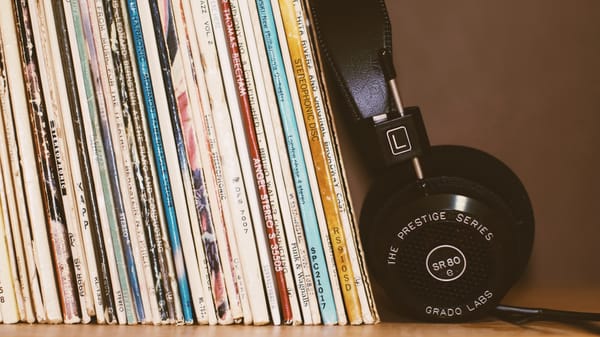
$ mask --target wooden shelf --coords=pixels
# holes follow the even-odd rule
[[[549,322],[532,322],[521,326],[500,321],[490,320],[475,323],[455,324],[433,324],[408,322],[384,309],[382,313],[382,323],[372,326],[298,326],[294,327],[284,326],[264,326],[260,327],[250,326],[112,326],[90,325],[30,325],[26,324],[8,325],[0,325],[0,336],[35,337],[68,337],[75,336],[98,337],[102,336],[119,337],[131,336],[146,337],[173,336],[193,336],[214,337],[228,335],[239,337],[296,337],[319,336],[333,337],[398,336],[408,337],[415,336],[458,336],[462,337],[475,336],[479,337],[510,336],[596,336],[600,334],[600,323],[573,325]],[[510,304],[528,306],[540,306],[568,310],[593,311],[600,312],[600,285],[585,287],[535,288],[523,286],[512,291],[504,302]]]
[[[170,336],[194,336],[213,337],[231,335],[250,337],[291,337],[324,336],[330,337],[397,336],[409,337],[414,336],[458,336],[462,337],[475,336],[479,337],[510,336],[592,336],[600,334],[600,325],[574,326],[558,323],[537,322],[521,326],[495,321],[478,323],[460,324],[391,323],[386,322],[373,326],[340,327],[334,326],[325,327],[321,326],[281,327],[267,326],[263,327],[241,326],[188,326],[184,327],[164,326],[160,327],[150,326],[112,326],[76,325],[72,326],[60,325],[14,325],[0,326],[0,334],[4,337],[12,336],[49,337],[67,337],[76,336],[97,337],[104,336],[117,337],[142,336],[147,337]]]

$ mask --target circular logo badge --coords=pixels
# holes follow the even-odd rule
[[[457,248],[451,245],[440,245],[431,250],[427,256],[426,261],[426,267],[429,274],[438,281],[447,282],[456,280],[464,274],[467,262],[464,254]]]

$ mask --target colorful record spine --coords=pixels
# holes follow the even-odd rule
[[[187,89],[184,80],[175,81],[174,75],[181,75],[181,56],[179,52],[179,47],[175,31],[174,20],[169,1],[162,0],[160,5],[161,11],[157,0],[150,0],[150,6],[159,61],[162,71],[162,78],[171,120],[172,131],[177,148],[177,153],[181,175],[183,179],[187,202],[189,209],[191,231],[195,245],[200,275],[200,279],[205,302],[204,306],[205,316],[204,320],[199,322],[213,325],[217,323],[217,318],[210,285],[211,273],[209,266],[208,255],[205,250],[201,229],[213,226],[211,211],[212,205],[209,205],[205,190],[204,173],[200,165],[190,166],[187,153],[187,146],[195,146],[189,140],[193,141],[195,137],[193,133],[186,139],[190,134],[183,130],[184,126],[180,113],[184,118],[189,119]]]
[[[96,198],[94,193],[95,189],[93,179],[92,166],[87,147],[87,137],[85,133],[85,127],[82,115],[84,112],[80,103],[76,77],[76,72],[71,50],[71,45],[69,39],[69,32],[75,36],[74,27],[71,16],[71,11],[69,6],[68,16],[65,15],[65,9],[60,0],[53,0],[52,4],[57,28],[58,40],[63,68],[64,77],[67,83],[66,89],[71,113],[68,115],[72,122],[71,131],[76,138],[76,156],[80,164],[81,172],[84,178],[76,187],[79,196],[77,201],[80,205],[82,220],[82,230],[84,234],[84,241],[90,274],[90,281],[94,288],[96,311],[96,322],[101,323],[113,324],[117,322],[116,308],[113,298],[113,289],[111,281],[107,254],[105,250],[104,240],[100,225],[100,217]],[[69,128],[70,121],[63,115],[65,127]]]
[[[242,170],[251,191],[253,188],[260,197],[261,211],[258,215],[262,217],[262,221],[257,221],[256,226],[261,226],[266,223],[265,219],[270,218],[275,232],[279,255],[273,259],[273,252],[275,248],[271,247],[274,271],[283,270],[288,297],[292,312],[292,324],[301,323],[302,319],[296,295],[293,277],[289,267],[287,248],[285,237],[283,232],[281,214],[274,184],[267,144],[262,131],[262,122],[254,88],[254,82],[246,50],[246,42],[238,10],[234,11],[230,2],[220,1],[220,10],[227,46],[225,57],[230,57],[232,77],[227,76],[226,78],[237,82],[236,90],[239,107],[238,113],[233,113],[231,117],[234,133],[237,139],[247,139],[238,145],[238,151],[244,153],[240,157],[242,164]],[[241,242],[241,247],[244,251],[244,255],[256,254],[256,249],[247,238],[242,235],[247,230],[239,231],[237,233]],[[259,191],[267,193],[268,200],[264,199],[265,195],[260,195]],[[253,290],[252,294],[260,295],[260,291]],[[252,274],[248,274],[245,278],[252,278]],[[269,231],[268,227],[264,226],[265,232]],[[267,201],[270,209],[265,206]],[[239,51],[243,49],[244,53]]]
[[[145,179],[148,201],[154,234],[161,264],[163,271],[161,275],[165,283],[171,285],[165,289],[171,313],[174,309],[174,323],[179,325],[184,322],[183,312],[176,271],[174,263],[165,214],[161,197],[161,193],[156,164],[152,149],[152,141],[146,117],[146,112],[143,102],[143,96],[140,77],[138,77],[135,46],[130,24],[126,0],[112,0],[114,4],[119,1],[121,15],[124,25],[123,30],[126,34],[126,41],[120,40],[122,50],[126,76],[133,77],[137,95],[130,97],[135,97],[140,109],[133,109],[133,121],[139,143],[144,145],[144,149],[139,151],[143,172]]]
[[[126,23],[127,17],[123,16],[123,9],[122,2],[118,0],[111,0],[113,20],[118,41],[118,52],[114,52],[115,64],[120,64],[116,68],[120,73],[119,78],[121,89],[127,92],[127,109],[123,109],[124,121],[132,126],[126,129],[130,132],[130,147],[136,146],[137,151],[132,151],[133,167],[137,176],[136,183],[137,191],[140,198],[141,209],[147,238],[153,277],[155,284],[155,293],[157,297],[160,316],[163,323],[176,321],[176,311],[173,291],[169,277],[167,259],[162,238],[162,230],[157,209],[157,201],[155,197],[154,174],[150,161],[143,114],[142,107],[138,98],[142,96],[138,86],[138,80],[135,75],[130,52],[131,46],[129,40]],[[117,49],[117,44],[113,44],[113,49]]]
[[[287,242],[283,227],[281,211],[278,200],[268,150],[260,116],[260,109],[256,101],[256,93],[249,58],[246,51],[246,41],[241,23],[235,24],[235,14],[240,12],[233,12],[230,1],[220,1],[222,19],[228,44],[229,57],[231,58],[232,72],[235,76],[236,88],[241,115],[232,117],[236,131],[241,123],[248,147],[248,151],[254,170],[253,180],[262,206],[263,223],[265,224],[267,235],[271,244],[271,253],[281,297],[286,292],[291,309],[293,324],[298,324],[302,322],[302,316],[298,302],[292,272],[288,258]],[[244,53],[239,52],[243,47]]]
[[[111,268],[112,281],[117,305],[118,320],[120,324],[137,324],[137,319],[133,301],[133,296],[129,278],[129,265],[126,261],[124,249],[120,233],[120,221],[125,217],[121,207],[120,194],[114,194],[113,185],[118,185],[113,164],[111,169],[112,146],[105,146],[105,140],[110,142],[110,137],[104,137],[100,115],[107,115],[104,94],[98,60],[98,55],[94,41],[94,35],[88,6],[84,3],[80,7],[78,1],[72,1],[71,5],[73,21],[76,26],[79,63],[81,65],[83,86],[85,90],[85,98],[79,101],[88,103],[89,119],[84,113],[84,123],[87,135],[92,135],[92,139],[88,143],[88,151],[95,154],[91,157],[95,159],[99,170],[95,177],[100,177],[100,188],[96,188],[97,199],[105,201],[106,208],[102,209],[104,203],[100,203],[100,216],[106,215],[107,222],[101,219],[106,244],[112,243],[112,247],[106,250],[114,253],[115,268]],[[114,278],[118,277],[118,281]]]
[[[131,267],[130,282],[135,272],[137,279],[137,286],[132,280],[132,287],[139,323],[160,323],[157,301],[154,291],[154,286],[140,210],[138,197],[135,184],[135,178],[132,166],[127,132],[123,117],[123,108],[128,109],[126,102],[121,96],[127,92],[120,89],[113,57],[114,52],[112,46],[116,46],[117,38],[111,35],[110,31],[115,32],[112,20],[112,12],[108,2],[106,8],[102,1],[87,1],[90,8],[97,47],[100,53],[98,59],[102,76],[108,115],[100,115],[105,134],[112,142],[112,149],[114,156],[109,156],[109,165],[113,165],[113,159],[118,177],[117,181],[122,201],[122,209],[125,218],[121,220],[121,233],[127,259]]]
[[[94,88],[93,81],[97,79],[91,69],[97,67],[95,60],[95,48],[91,40],[85,38],[92,35],[86,7],[81,13],[78,1],[63,0],[63,5],[65,12],[65,20],[70,32],[69,37],[76,85],[82,112],[80,125],[86,136],[86,146],[90,161],[90,166],[93,183],[93,190],[96,200],[103,200],[96,204],[99,218],[98,239],[99,249],[105,253],[107,261],[103,268],[107,267],[110,280],[106,280],[106,287],[104,291],[108,297],[113,299],[115,309],[114,313],[119,324],[124,324],[135,321],[128,282],[122,250],[118,233],[116,216],[113,199],[110,189],[110,179],[106,162],[106,157],[102,143],[102,138],[97,116],[99,109],[104,109],[102,92],[101,88]],[[87,41],[91,45],[86,45]]]
[[[144,223],[143,199],[139,198],[138,192],[143,189],[143,184],[140,180],[139,159],[133,127],[131,121],[131,112],[130,99],[135,97],[130,96],[125,79],[121,51],[118,42],[119,29],[115,20],[115,12],[110,2],[104,1],[100,7],[97,2],[97,13],[100,24],[102,19],[106,20],[106,32],[101,35],[107,38],[103,44],[105,53],[108,48],[112,57],[106,62],[109,80],[113,74],[114,81],[111,85],[112,96],[117,98],[118,104],[114,106],[113,113],[109,120],[118,132],[112,134],[118,144],[117,158],[121,158],[119,169],[125,169],[125,181],[121,180],[122,187],[126,192],[127,196],[126,205],[131,221],[128,221],[130,228],[130,233],[135,233],[132,242],[141,290],[148,322],[159,324],[166,320],[166,311],[160,312],[158,301],[164,302],[164,293],[155,291],[160,288],[154,283],[162,281],[155,278],[154,270],[158,262],[149,252],[146,233],[149,224]],[[100,32],[105,32],[103,27]]]
[[[256,0],[262,30],[274,84],[277,95],[281,121],[284,133],[288,141],[288,154],[300,207],[305,233],[307,245],[309,249],[314,282],[320,307],[323,324],[335,324],[339,322],[328,271],[324,248],[322,242],[312,192],[301,141],[290,90],[285,72],[285,67],[271,4],[268,0]]]
[[[283,134],[269,65],[255,2],[244,0],[239,1],[235,0],[232,4],[238,3],[242,20],[246,28],[247,48],[255,79],[255,83],[262,120],[271,159],[277,192],[280,197],[280,206],[284,225],[288,241],[292,266],[296,276],[296,282],[299,292],[299,301],[303,310],[304,324],[321,324],[321,319],[312,276],[304,231],[294,184],[290,167],[287,156],[286,140]],[[310,313],[306,313],[308,307]]]
[[[35,302],[36,319],[39,322],[48,322],[57,323],[62,322],[62,313],[55,281],[53,262],[48,234],[46,226],[46,220],[44,204],[41,189],[37,165],[22,165],[23,177],[23,186],[27,207],[34,247],[31,251],[35,254],[28,261],[28,272],[33,282],[37,270],[40,280],[39,284],[43,300]],[[0,11],[0,22],[6,61],[7,65],[6,69],[10,90],[11,99],[15,112],[13,116],[20,154],[21,158],[36,158],[34,140],[28,115],[23,113],[19,114],[15,111],[27,111],[29,106],[27,99],[22,64],[20,54],[19,36],[17,30],[16,21],[17,14],[9,0],[0,0],[0,5],[7,10]],[[22,233],[26,234],[27,229],[23,228],[24,222],[21,227]]]
[[[162,139],[157,108],[153,90],[153,85],[146,53],[146,49],[138,5],[135,0],[127,0],[127,7],[130,18],[130,23],[137,59],[138,68],[148,119],[148,123],[161,189],[161,194],[172,247],[184,317],[184,323],[193,323],[193,306],[190,294],[190,290],[182,248],[177,213],[173,194],[165,150]],[[188,224],[183,222],[182,226]]]
[[[219,189],[219,195],[223,201],[227,201],[231,210],[231,222],[224,221],[222,226],[217,228],[217,240],[228,243],[228,251],[221,255],[230,308],[234,321],[239,322],[244,318],[249,323],[251,312],[242,310],[248,307],[248,296],[243,279],[235,230],[243,227],[249,230],[248,205],[253,196],[247,192],[239,159],[241,155],[236,147],[236,141],[233,135],[230,113],[223,85],[222,75],[213,32],[215,22],[211,17],[209,9],[210,5],[207,1],[191,2],[197,34],[206,82],[212,102],[212,109],[204,112],[211,112],[205,116],[207,134],[210,140],[216,134],[221,157],[233,160],[220,160],[215,156],[216,152],[212,148],[213,159],[212,163],[216,173],[217,182],[220,177],[219,172],[222,172],[225,189]],[[216,21],[220,17],[217,12]],[[211,122],[213,124],[216,129],[212,129]]]
[[[264,301],[265,292],[269,301],[273,323],[280,324],[279,308],[263,226],[253,227],[260,222],[257,198],[252,195],[247,195],[242,174],[225,96],[210,17],[206,0],[192,3],[193,21],[194,36],[189,40],[192,45],[201,47],[191,47],[198,79],[197,86],[201,96],[204,114],[200,121],[195,121],[205,132],[207,145],[212,157],[205,161],[211,163],[218,187],[218,193],[223,205],[225,223],[231,223],[242,252],[241,261],[244,266],[243,273],[255,271],[254,278],[246,284],[253,297],[248,301]],[[269,316],[260,303],[250,303],[253,308],[252,314],[255,324],[262,324],[263,318]],[[264,280],[264,291],[253,292],[256,283],[262,283]],[[263,278],[257,277],[262,269]],[[262,259],[258,262],[257,250]],[[190,1],[185,1],[186,5],[190,5]],[[230,213],[224,210],[228,208]]]
[[[348,192],[345,188],[345,176],[337,147],[335,135],[333,131],[333,124],[330,120],[330,113],[331,109],[325,96],[325,91],[317,57],[318,52],[311,40],[309,32],[305,24],[310,15],[302,0],[292,0],[301,41],[304,48],[304,56],[306,60],[310,83],[315,101],[315,112],[318,120],[319,128],[322,132],[323,142],[326,158],[333,185],[339,212],[347,244],[350,262],[354,275],[354,279],[361,307],[363,323],[372,324],[378,320],[373,311],[372,300],[365,282],[365,271],[361,263],[356,233],[354,229],[354,218],[347,198]]]
[[[310,147],[303,116],[303,112],[299,95],[297,93],[297,89],[293,64],[289,52],[282,53],[288,85],[292,93],[291,97],[297,124],[300,131],[300,138],[310,185],[313,187],[311,191],[324,250],[331,285],[337,313],[338,325],[344,325],[348,323],[346,314],[334,256],[327,223],[319,189],[315,166],[314,166]],[[271,0],[271,4],[273,8],[273,14],[277,29],[277,32],[282,50],[289,51],[287,43],[287,38],[279,5],[278,0]]]
[[[33,38],[32,18],[27,1],[23,0],[15,3],[15,7],[17,19],[17,26],[21,39],[22,69],[25,76],[27,86],[27,97],[29,101],[29,112],[36,149],[38,169],[42,176],[42,194],[46,202],[44,207],[50,230],[54,255],[55,267],[58,274],[58,287],[61,294],[62,309],[65,323],[76,323],[81,321],[74,274],[63,205],[61,196],[59,194],[61,190],[59,183],[52,142],[50,135],[51,131],[48,120],[44,96],[40,79],[36,45]]]
[[[222,265],[220,251],[227,251],[227,242],[219,242],[216,228],[224,226],[223,222],[229,221],[228,217],[230,212],[227,202],[219,197],[219,183],[223,184],[222,173],[219,178],[212,162],[211,151],[205,130],[205,124],[202,119],[205,114],[205,109],[210,109],[208,102],[208,94],[201,98],[199,87],[205,87],[203,69],[194,67],[193,54],[190,44],[194,42],[190,38],[196,39],[193,23],[186,21],[191,18],[191,10],[182,0],[172,1],[173,20],[175,24],[178,41],[178,55],[181,59],[180,68],[172,67],[174,82],[178,83],[176,93],[179,102],[188,104],[180,104],[179,112],[183,130],[185,134],[185,143],[191,170],[194,176],[204,177],[205,186],[199,185],[196,193],[207,194],[212,209],[212,221],[202,221],[202,239],[210,270],[212,294],[219,324],[231,324],[233,320],[229,307],[223,267]]]
[[[255,82],[253,65],[250,60],[248,49],[256,47],[253,35],[247,41],[244,24],[248,24],[247,28],[252,32],[252,25],[249,23],[243,23],[241,18],[242,14],[236,1],[230,3],[234,26],[238,39],[239,53],[244,72],[244,76],[247,86],[247,93],[251,108],[252,116],[257,137],[262,162],[267,164],[264,165],[265,173],[265,181],[272,205],[274,223],[281,228],[282,218],[286,217],[280,213],[288,214],[283,208],[279,208],[278,200],[279,196],[273,177],[273,171],[278,166],[278,162],[272,164],[276,167],[271,168],[271,150],[273,149],[268,146],[268,142],[264,134],[264,128],[261,113],[263,112],[258,101],[256,90],[256,86],[262,82]],[[252,270],[261,270],[256,252],[256,244],[254,240],[250,240],[241,236],[237,239],[246,245],[245,249],[250,251],[242,257],[247,259],[243,261],[244,270],[247,280],[253,281],[253,279],[260,280],[252,276],[255,272]],[[258,295],[254,299],[250,298],[253,311],[255,307],[261,308],[260,312],[266,312],[266,298],[260,291],[250,290],[250,293]],[[238,231],[237,233],[253,236],[254,234],[250,226],[250,230]],[[242,116],[235,119],[236,126],[242,124]],[[287,258],[283,254],[288,252],[282,249],[282,261],[287,262]],[[289,282],[286,280],[288,287],[293,286],[293,279],[289,277]],[[257,221],[256,226],[261,227],[265,233],[266,228],[263,227],[261,222]],[[260,320],[260,316],[255,316],[255,324],[259,324]],[[260,284],[252,285],[247,282],[248,288],[253,287],[262,286]],[[295,297],[295,291],[290,291],[288,296]],[[286,242],[282,242],[283,248]],[[254,260],[248,260],[251,256]]]
[[[309,142],[313,160],[317,174],[318,184],[327,221],[330,237],[332,241],[336,265],[341,285],[347,314],[351,324],[362,324],[362,311],[349,254],[345,233],[335,195],[334,181],[328,164],[322,129],[315,111],[317,107],[311,81],[306,54],[310,53],[310,45],[303,44],[297,24],[297,16],[291,1],[285,0],[280,0],[280,7],[286,33],[290,55],[294,66],[294,72],[299,95],[301,99],[305,123],[309,137]]]

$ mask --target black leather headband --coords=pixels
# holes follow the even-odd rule
[[[362,120],[387,112],[389,108],[389,93],[380,62],[379,53],[383,48],[391,52],[391,27],[384,1],[380,0],[310,0],[312,19],[322,56],[325,62],[332,69],[334,76],[330,78],[340,90],[348,108],[348,113],[353,120]]]

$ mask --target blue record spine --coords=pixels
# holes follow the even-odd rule
[[[168,170],[162,139],[158,117],[147,58],[139,13],[137,4],[135,0],[127,0],[127,7],[130,18],[130,23],[133,39],[142,91],[148,117],[148,124],[150,132],[163,202],[176,269],[184,318],[184,322],[193,322],[193,312],[189,286],[184,261],[181,243]]]
[[[284,62],[282,56],[270,0],[256,0],[264,40],[277,98],[283,130],[287,140],[288,155],[293,174],[293,178],[297,194],[309,252],[316,292],[322,318],[324,324],[337,324],[337,314],[323,248],[313,199],[301,143],[299,131],[295,115],[289,86],[286,78]]]

